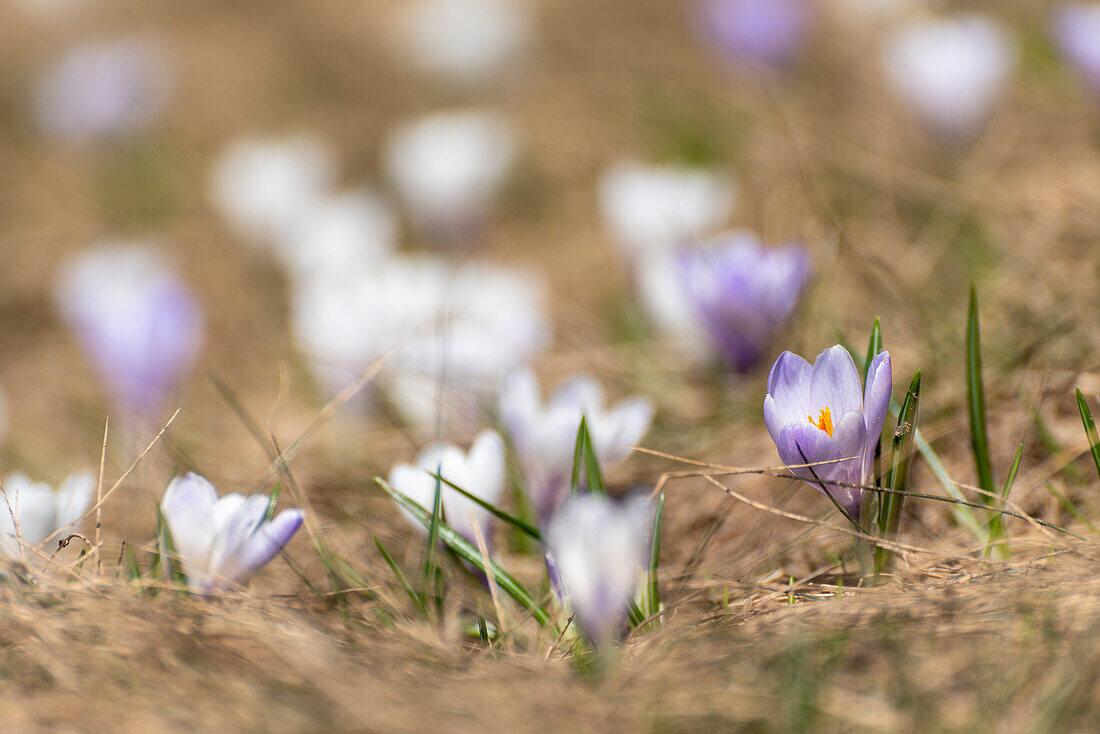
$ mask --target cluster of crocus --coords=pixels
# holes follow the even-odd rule
[[[488,548],[492,541],[491,527],[492,514],[442,481],[438,483],[434,474],[490,504],[497,504],[503,495],[505,475],[504,443],[495,431],[485,430],[478,434],[468,452],[449,444],[432,444],[419,453],[414,464],[401,463],[394,465],[389,474],[390,485],[418,503],[430,513],[433,508],[436,485],[440,487],[443,518],[450,526],[477,547],[484,542]],[[424,526],[410,515],[409,520],[419,530],[425,530]]]
[[[446,246],[465,245],[479,241],[491,212],[496,194],[512,167],[517,148],[516,135],[506,118],[494,111],[472,109],[432,113],[422,118],[403,123],[391,132],[384,146],[384,164],[386,173],[418,231],[430,242]]]
[[[413,0],[406,3],[394,15],[390,31],[395,51],[412,67],[420,72],[461,87],[479,89],[495,84],[509,77],[522,65],[533,35],[533,24],[528,5],[514,0]]]
[[[48,539],[62,539],[76,528],[77,524],[88,508],[95,490],[95,477],[89,472],[70,475],[55,491],[46,483],[33,481],[24,474],[16,472],[8,475],[0,486],[4,504],[0,508],[0,552],[11,561],[34,561]]]
[[[514,446],[524,473],[527,494],[543,524],[547,523],[568,495],[579,426],[583,416],[601,467],[613,468],[629,455],[631,446],[636,445],[648,431],[653,415],[653,405],[649,400],[639,397],[626,398],[612,407],[607,406],[603,390],[598,382],[586,376],[577,376],[559,386],[544,403],[541,398],[538,381],[533,372],[525,368],[508,374],[501,387],[499,401],[500,416]]]
[[[813,8],[809,0],[701,0],[696,9],[695,24],[701,36],[723,57],[737,64],[752,67],[762,66],[782,69],[790,67],[797,59],[803,47],[813,20]]]
[[[138,38],[86,43],[70,49],[45,72],[37,87],[36,114],[39,125],[48,134],[65,141],[81,143],[120,139],[140,131],[157,118],[170,98],[172,83],[171,63],[164,47],[149,39]]]
[[[764,407],[765,423],[783,461],[798,476],[813,484],[833,500],[853,523],[859,524],[863,486],[869,485],[873,477],[875,455],[889,407],[892,388],[892,371],[889,352],[879,352],[868,368],[865,388],[861,386],[859,373],[850,354],[842,346],[834,346],[819,354],[812,366],[804,359],[790,352],[783,352],[769,374]]]
[[[178,561],[190,587],[205,592],[228,590],[244,585],[285,546],[303,523],[304,515],[300,509],[287,509],[268,519],[270,497],[262,495],[227,494],[219,499],[213,485],[203,477],[193,473],[171,480],[165,491],[160,504],[160,510],[170,534],[174,555],[168,560]]]
[[[57,283],[56,298],[60,312],[76,334],[84,350],[101,376],[117,406],[128,419],[156,419],[170,393],[193,366],[203,341],[203,317],[201,307],[171,263],[156,250],[141,244],[103,244],[79,254],[62,267]]]
[[[883,52],[883,61],[887,79],[895,91],[907,104],[931,133],[948,142],[967,141],[982,130],[1005,92],[1015,69],[1018,53],[1011,39],[994,21],[980,15],[960,15],[945,19],[920,19],[901,27],[888,39]]]

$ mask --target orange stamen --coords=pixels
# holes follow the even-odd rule
[[[830,409],[826,406],[824,409],[820,410],[819,418],[816,422],[812,416],[808,416],[809,422],[819,429],[825,432],[832,438],[834,430]]]

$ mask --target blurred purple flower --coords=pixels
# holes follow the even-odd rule
[[[520,459],[526,479],[525,488],[538,513],[541,522],[546,523],[568,493],[573,463],[577,434],[582,416],[586,417],[595,452],[602,468],[607,470],[621,462],[630,452],[629,446],[638,443],[648,430],[653,416],[653,404],[641,397],[626,398],[608,410],[602,388],[591,377],[579,376],[560,386],[543,405],[537,379],[529,369],[520,369],[507,376],[502,385],[499,398],[499,413]]]
[[[549,556],[548,565],[557,572],[566,596],[576,612],[578,622],[592,642],[601,647],[606,646],[621,629],[626,619],[630,603],[641,574],[649,544],[648,533],[651,525],[653,508],[647,501],[614,502],[602,496],[582,494],[567,499],[550,522],[546,535]]]
[[[892,383],[891,360],[888,352],[881,352],[873,360],[868,371],[866,389],[861,389],[859,374],[851,355],[842,346],[834,346],[820,353],[812,366],[801,357],[788,351],[779,356],[768,377],[768,393],[764,402],[765,422],[783,462],[789,466],[827,461],[836,462],[812,467],[795,467],[791,469],[797,476],[810,480],[839,504],[854,521],[858,523],[862,490],[829,483],[868,484],[872,479],[875,449],[879,441],[891,397]]]
[[[36,550],[40,551],[47,538],[60,539],[75,529],[76,524],[87,508],[93,496],[96,484],[95,476],[90,472],[74,474],[61,483],[56,492],[45,482],[34,482],[24,474],[15,472],[6,477],[2,485],[3,494],[0,498],[0,553],[11,560],[34,559]]]
[[[58,281],[57,298],[60,312],[75,331],[83,347],[120,407],[132,417],[153,417],[161,408],[169,392],[193,366],[203,339],[203,319],[200,306],[182,279],[158,254],[141,246],[98,246],[78,255],[63,267]]]
[[[453,445],[437,444],[427,447],[418,455],[415,465],[401,463],[394,466],[389,473],[389,484],[418,503],[430,513],[433,507],[436,481],[432,474],[438,472],[444,478],[484,501],[495,505],[503,495],[505,474],[503,441],[495,431],[485,430],[478,434],[467,454]],[[477,547],[479,533],[487,545],[491,543],[492,514],[445,484],[441,484],[441,498],[445,522]],[[426,531],[423,525],[410,514],[405,512],[417,530]]]
[[[772,338],[793,312],[809,276],[810,265],[808,252],[801,244],[772,249],[764,247],[751,233],[736,232],[715,238],[714,244],[685,248],[680,252],[679,265],[682,285],[716,351],[738,372],[747,372],[757,365],[768,349]]]
[[[171,480],[164,493],[160,509],[170,532],[175,552],[191,587],[203,591],[228,589],[243,585],[284,547],[302,524],[304,516],[300,509],[284,509],[269,521],[265,519],[269,501],[268,496],[260,494],[248,496],[233,492],[219,499],[212,484],[200,475],[189,473]]]
[[[698,7],[695,21],[703,36],[734,62],[744,64],[757,64],[782,69],[792,66],[801,51],[812,21],[813,12],[808,0],[702,0]]]
[[[114,41],[82,44],[71,49],[49,69],[39,83],[36,98],[36,111],[39,124],[46,133],[68,141],[82,143],[128,136],[148,126],[162,111],[169,98],[172,84],[170,60],[162,47],[147,39],[126,39]]]
[[[1052,25],[1054,36],[1062,53],[1085,79],[1096,95],[1100,97],[1100,4],[1069,3],[1061,7],[1055,12]]]

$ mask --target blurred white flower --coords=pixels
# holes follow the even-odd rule
[[[473,495],[495,506],[503,495],[505,474],[503,441],[495,431],[483,430],[475,439],[467,454],[450,444],[434,444],[425,448],[416,458],[415,465],[404,463],[395,464],[388,475],[390,485],[417,502],[431,514],[434,501],[436,481],[432,474],[436,473]],[[445,522],[477,547],[479,534],[488,546],[491,542],[492,514],[445,484],[441,484],[441,499]],[[425,527],[409,513],[402,510],[418,530],[426,532]]]
[[[210,194],[213,202],[238,235],[251,245],[261,249],[277,248],[328,194],[336,176],[335,155],[322,140],[307,134],[299,134],[283,137],[238,139],[224,150],[215,164],[210,184]]]
[[[464,110],[435,113],[401,125],[392,131],[385,143],[383,154],[385,171],[417,228],[428,237],[442,244],[466,244],[477,240],[490,216],[497,193],[513,165],[518,145],[515,133],[509,121],[499,113],[487,110]]]
[[[32,482],[24,473],[15,472],[7,476],[2,484],[3,496],[0,505],[0,553],[12,560],[33,559],[35,550],[49,538],[60,540],[75,530],[75,525],[90,505],[97,481],[91,472],[73,474],[61,483],[56,492],[45,482]]]
[[[1096,95],[1100,96],[1100,3],[1089,4],[1073,2],[1059,6],[1052,17],[1052,31],[1063,56],[1074,66]]]
[[[533,25],[529,7],[520,0],[412,0],[403,4],[393,20],[393,45],[406,61],[420,72],[436,76],[453,83],[474,87],[497,81],[510,75],[522,61],[531,40]]]
[[[526,490],[543,523],[553,514],[568,492],[580,419],[585,417],[596,455],[603,470],[611,469],[628,456],[631,450],[629,446],[637,444],[648,431],[653,415],[653,405],[648,399],[638,397],[626,398],[609,409],[603,390],[598,382],[585,375],[579,375],[560,385],[544,404],[541,398],[538,381],[531,369],[519,368],[508,374],[502,383],[499,396],[499,411],[502,423],[508,432],[524,470]]]
[[[285,509],[269,520],[265,519],[269,501],[268,496],[260,494],[248,496],[233,492],[219,499],[212,484],[198,474],[190,473],[173,479],[168,485],[161,500],[160,509],[170,532],[176,556],[191,587],[206,591],[231,588],[245,584],[287,544],[305,519],[300,509]]]
[[[979,132],[987,122],[1010,82],[1016,66],[1018,53],[1015,44],[999,26],[989,19],[978,15],[960,15],[949,19],[913,21],[893,34],[885,45],[883,59],[886,76],[895,91],[912,109],[931,132],[949,141],[966,140]]]
[[[599,204],[605,226],[616,243],[630,261],[642,253],[664,251],[710,233],[724,225],[732,210],[736,195],[736,186],[729,174],[712,169],[677,166],[648,165],[632,161],[624,161],[614,165],[605,172],[599,184]]]
[[[203,340],[203,317],[201,307],[186,284],[167,260],[151,249],[138,245],[105,243],[78,254],[63,265],[57,280],[56,297],[59,311],[72,329],[120,408],[131,417],[156,417],[168,394],[193,367]]]
[[[386,373],[400,377],[401,389],[391,394],[400,409],[408,410],[410,418],[430,423],[432,418],[423,415],[425,390],[432,391],[435,381],[459,392],[485,394],[493,390],[504,372],[539,353],[550,341],[550,328],[544,305],[545,283],[533,274],[478,262],[455,268],[436,258],[395,257],[373,267],[350,271],[303,283],[294,290],[293,332],[323,389],[335,392],[374,360],[398,346]]]
[[[145,128],[161,113],[170,96],[172,81],[170,57],[162,46],[148,39],[126,39],[82,44],[69,50],[48,69],[37,85],[35,105],[38,123],[46,133],[67,141],[80,143],[125,137]]]
[[[664,250],[655,250],[641,254],[635,259],[633,271],[635,290],[646,315],[663,338],[669,341],[686,356],[696,362],[704,362],[711,356],[706,331],[698,316],[690,295],[685,287],[679,264],[680,257],[676,249]]]
[[[327,197],[313,203],[277,244],[277,253],[289,275],[294,279],[318,277],[324,278],[330,275],[380,264],[396,249],[397,233],[396,218],[388,205],[372,191],[364,188]]]
[[[648,534],[652,525],[653,509],[648,502],[637,500],[614,502],[602,496],[582,494],[567,499],[550,522],[546,535],[548,549],[566,593],[577,615],[578,622],[592,642],[601,647],[607,645],[622,628],[627,616],[630,603],[644,567],[649,543]]]

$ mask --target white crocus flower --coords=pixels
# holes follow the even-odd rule
[[[298,134],[286,137],[246,138],[234,142],[222,153],[215,164],[210,184],[210,194],[213,202],[239,236],[251,245],[260,249],[275,249],[328,194],[336,175],[334,154],[324,142],[308,134]]]
[[[123,39],[110,41],[86,43],[72,48],[49,69],[39,83],[35,100],[38,123],[46,133],[66,141],[83,143],[121,138],[139,131],[151,123],[162,111],[170,96],[172,83],[171,64],[166,50],[149,39]]]
[[[989,19],[978,15],[961,15],[950,19],[917,21],[898,30],[886,43],[883,58],[886,76],[895,91],[913,110],[931,132],[950,142],[974,137],[988,121],[1010,82],[1016,66],[1018,53],[1014,43],[999,26]]]
[[[512,167],[518,144],[511,124],[499,113],[486,110],[465,110],[435,113],[399,126],[388,136],[383,153],[385,171],[417,227],[429,237],[439,242],[450,244],[463,244],[477,239],[491,213],[498,190]]]
[[[649,400],[638,397],[626,398],[609,409],[602,389],[596,381],[584,375],[575,377],[558,387],[545,403],[541,399],[537,378],[529,369],[523,368],[510,373],[502,383],[499,398],[500,417],[512,440],[526,476],[526,489],[543,523],[553,514],[567,493],[573,465],[577,433],[583,415],[585,419],[601,469],[612,469],[630,454],[630,446],[637,444],[648,431],[653,415],[653,405]]]
[[[190,473],[169,482],[162,499],[160,509],[170,532],[175,554],[191,587],[206,591],[231,588],[243,585],[284,547],[302,524],[305,515],[298,509],[285,509],[270,520],[265,519],[269,498],[261,494],[247,496],[237,493],[231,493],[219,499],[212,484],[198,474]]]
[[[13,560],[34,559],[34,554],[47,538],[62,539],[74,530],[77,522],[87,509],[95,491],[95,478],[91,471],[72,475],[61,483],[56,492],[46,483],[33,481],[23,473],[16,472],[8,475],[3,483],[3,503],[0,507],[0,553]]]
[[[433,508],[436,484],[435,473],[489,504],[496,505],[503,494],[505,474],[503,441],[495,431],[486,430],[479,433],[467,453],[450,444],[434,444],[421,451],[414,464],[401,463],[394,466],[389,473],[389,484],[418,503],[430,513]],[[479,534],[487,545],[491,542],[491,513],[444,483],[440,487],[444,518],[448,525],[477,547]],[[405,513],[416,528],[425,532],[425,527],[410,514]]]
[[[437,385],[471,396],[492,391],[503,373],[537,354],[549,341],[550,330],[544,308],[544,283],[531,273],[477,263],[455,268],[436,258],[395,257],[373,268],[345,272],[303,284],[294,291],[293,327],[296,339],[322,387],[333,393],[373,361],[396,348],[381,382],[391,388],[398,407],[415,423],[434,424],[433,395]]]
[[[396,49],[408,63],[419,71],[468,87],[480,87],[510,76],[521,62],[531,40],[533,23],[526,3],[515,0],[412,0],[403,4],[392,25],[393,42]]]
[[[550,522],[546,535],[547,546],[566,596],[576,612],[579,625],[597,646],[606,646],[621,629],[627,617],[630,602],[645,564],[654,509],[646,501],[637,500],[614,502],[602,496],[582,494],[567,499]]]
[[[327,197],[314,203],[277,243],[279,257],[292,279],[319,277],[324,278],[343,272],[377,265],[385,260],[396,249],[397,231],[396,219],[388,204],[367,188],[352,191]]]
[[[719,170],[681,166],[649,165],[633,161],[624,161],[616,164],[606,171],[599,184],[599,203],[604,225],[631,265],[642,254],[663,251],[690,242],[723,226],[730,215],[736,196],[736,185],[729,175]]]

